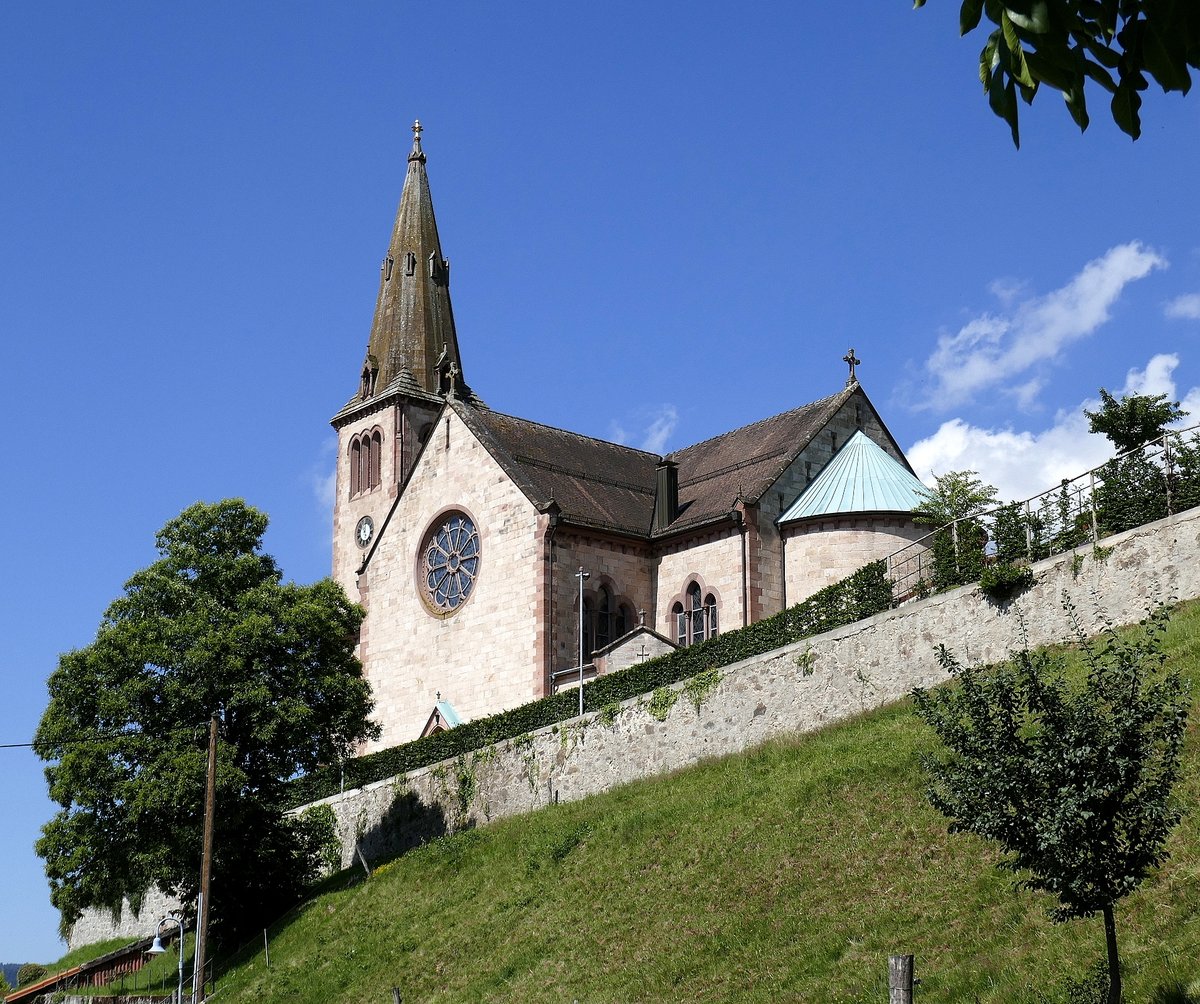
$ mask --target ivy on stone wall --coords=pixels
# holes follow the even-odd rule
[[[617,703],[653,691],[887,610],[893,605],[892,587],[884,561],[876,561],[782,612],[749,625],[594,680],[583,688],[585,713],[603,710]],[[336,794],[343,786],[348,790],[444,761],[570,719],[578,713],[578,695],[568,690],[492,716],[471,721],[441,733],[347,761],[341,767],[323,768],[290,782],[290,803],[297,806]]]

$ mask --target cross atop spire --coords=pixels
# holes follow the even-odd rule
[[[856,357],[854,349],[852,347],[846,356],[844,356],[842,361],[846,362],[849,367],[849,377],[847,381],[847,387],[857,383],[856,370],[856,366],[861,364],[861,360]]]
[[[411,160],[419,160],[424,163],[426,159],[421,146],[421,134],[424,128],[421,124],[419,120],[415,120],[412,129],[414,135],[413,146],[408,159]]]

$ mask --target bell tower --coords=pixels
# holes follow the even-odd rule
[[[331,420],[339,435],[334,514],[333,575],[354,597],[356,576],[417,456],[447,395],[477,401],[464,379],[449,293],[449,261],[442,256],[421,138],[423,128],[418,120],[413,126],[413,145],[407,159],[407,170],[393,229],[380,269],[380,282],[368,345],[357,377],[355,394]]]

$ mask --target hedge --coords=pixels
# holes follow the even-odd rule
[[[886,561],[876,561],[794,606],[748,626],[593,680],[584,687],[585,714],[684,680],[710,669],[722,667],[884,611],[893,605],[892,586],[886,575]],[[341,768],[325,767],[288,783],[288,804],[298,806],[338,793],[343,784],[349,790],[437,763],[577,716],[579,695],[573,690],[553,695],[498,714],[468,722],[438,734],[346,761]]]

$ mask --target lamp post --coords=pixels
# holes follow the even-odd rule
[[[166,923],[174,923],[178,925],[178,993],[177,1004],[183,1004],[183,966],[184,944],[184,922],[181,918],[172,914],[165,916],[159,920],[156,926],[153,942],[146,954],[159,955],[166,952],[166,948],[162,945],[160,933],[162,925]]]
[[[590,573],[586,572],[581,565],[575,575],[579,580],[579,596],[578,600],[579,608],[579,650],[578,712],[581,717],[584,712],[583,686],[584,682],[584,582],[590,577]]]

